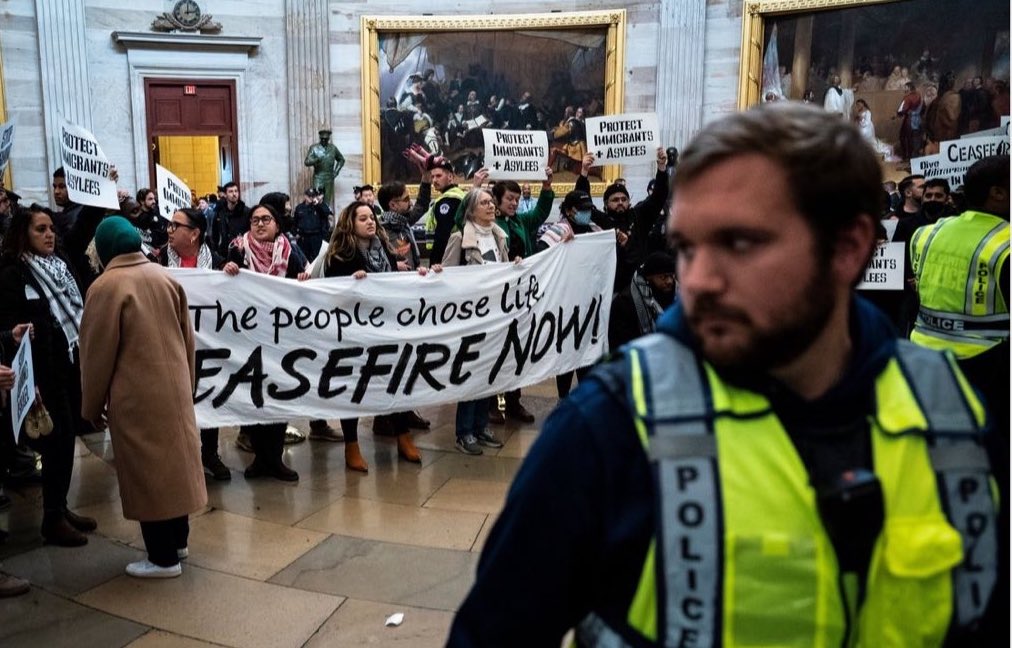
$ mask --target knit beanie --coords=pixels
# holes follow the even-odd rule
[[[606,204],[610,196],[616,193],[620,193],[625,194],[626,197],[629,198],[629,194],[627,190],[624,185],[613,183],[606,188],[603,195],[603,198]]]
[[[140,251],[142,242],[139,232],[127,219],[120,216],[112,216],[104,219],[98,226],[95,236],[95,244],[98,255],[103,265],[107,265],[114,258],[119,255]]]

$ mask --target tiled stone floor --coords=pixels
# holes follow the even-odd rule
[[[232,482],[208,482],[209,507],[191,518],[190,556],[179,579],[149,582],[125,576],[123,566],[144,556],[138,524],[122,517],[110,443],[106,435],[94,435],[79,442],[70,502],[72,509],[98,519],[99,528],[86,547],[74,549],[43,546],[38,535],[41,493],[37,487],[8,491],[15,504],[0,516],[0,527],[10,530],[10,538],[0,548],[4,571],[29,579],[34,587],[29,595],[0,601],[0,646],[182,648],[209,646],[442,646],[454,613],[473,581],[479,551],[504,501],[508,486],[545,418],[556,403],[554,380],[524,389],[524,403],[538,418],[531,426],[495,426],[506,446],[472,458],[454,450],[453,404],[421,411],[434,424],[431,431],[414,433],[424,458],[421,467],[398,460],[393,440],[371,435],[371,419],[362,420],[361,443],[371,471],[366,475],[345,471],[342,444],[309,441],[286,448],[286,459],[302,476],[295,486],[271,480],[246,481],[241,472],[252,456],[234,448],[235,428],[221,430],[222,459],[233,471]],[[405,613],[403,625],[387,629],[383,621],[394,612]],[[294,422],[306,431],[307,421]]]

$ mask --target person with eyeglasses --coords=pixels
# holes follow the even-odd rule
[[[187,268],[220,270],[226,261],[205,243],[207,219],[199,209],[183,209],[175,211],[166,225],[168,240],[165,246],[158,251],[158,261],[163,266],[171,268]],[[201,446],[201,457],[204,473],[217,481],[227,481],[231,479],[231,471],[222,461],[218,452],[219,428],[202,428],[200,432]]]
[[[464,196],[460,207],[465,220],[462,230],[450,235],[442,261],[443,266],[476,265],[510,262],[507,233],[496,224],[497,204],[492,192],[482,189],[472,189]],[[482,455],[482,447],[501,448],[503,444],[488,427],[491,397],[485,397],[469,401],[458,402],[455,419],[456,437],[455,446],[460,452],[470,455]],[[512,259],[512,263],[520,263],[523,257],[518,255]]]
[[[258,273],[301,280],[309,279],[302,256],[295,253],[289,239],[281,233],[278,213],[272,206],[261,204],[251,210],[249,220],[249,230],[233,239],[228,247],[224,272],[232,276],[238,275],[240,269],[247,269]],[[298,481],[299,475],[282,461],[286,422],[264,424],[240,426],[240,432],[247,435],[253,448],[255,457],[244,473],[246,478],[273,477],[282,481]]]

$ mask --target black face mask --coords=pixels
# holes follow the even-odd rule
[[[922,203],[922,210],[927,216],[933,219],[939,218],[947,214],[948,210],[948,205],[944,203],[935,201],[931,201]]]

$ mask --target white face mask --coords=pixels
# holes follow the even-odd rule
[[[580,225],[588,225],[591,220],[591,210],[578,210],[574,217],[574,222]]]

